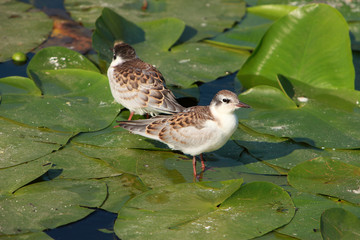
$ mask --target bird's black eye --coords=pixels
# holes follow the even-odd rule
[[[230,99],[225,98],[224,97],[222,101],[225,103],[229,103],[230,101]]]
[[[113,57],[114,61],[116,59],[116,55],[114,53]]]

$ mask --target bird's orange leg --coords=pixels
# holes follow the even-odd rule
[[[196,171],[196,156],[193,156],[193,172],[195,178],[197,174]]]
[[[134,114],[134,112],[130,112],[130,114],[128,120],[129,122],[131,120]]]
[[[202,171],[206,170],[205,169],[205,163],[204,162],[203,155],[201,152],[200,156],[202,167]]]

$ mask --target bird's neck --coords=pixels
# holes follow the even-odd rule
[[[211,105],[210,108],[210,110],[212,114],[214,117],[214,119],[221,129],[223,129],[224,132],[232,134],[234,132],[238,125],[238,122],[237,117],[234,112],[229,112],[221,111],[221,109],[216,107],[215,105]]]

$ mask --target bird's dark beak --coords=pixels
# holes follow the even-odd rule
[[[236,107],[239,108],[250,108],[250,106],[244,103],[240,102],[237,104],[236,103]]]

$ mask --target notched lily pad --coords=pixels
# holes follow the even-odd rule
[[[297,209],[296,213],[294,217],[290,223],[281,228],[276,230],[277,232],[291,236],[297,239],[306,239],[313,240],[322,239],[321,237],[320,222],[321,216],[327,209],[336,208],[342,208],[353,213],[354,214],[359,217],[360,215],[360,207],[353,204],[350,204],[341,200],[313,194],[310,194],[305,192],[299,191],[291,187],[284,187],[290,194],[295,205]]]
[[[312,146],[323,149],[354,149],[360,147],[358,120],[360,117],[360,93],[354,90],[340,89],[334,90],[317,88],[292,80],[295,91],[295,95],[291,98],[276,88],[268,86],[257,86],[240,95],[239,98],[253,107],[253,111],[246,115],[238,115],[241,122],[245,125],[258,132],[273,135],[279,137],[289,137],[298,142],[303,142]],[[281,100],[275,102],[271,99]]]
[[[39,159],[26,163],[2,169],[0,169],[0,194],[10,194],[21,187],[34,180],[39,177],[45,173],[51,168],[52,165],[53,164],[44,159]]]
[[[119,216],[115,224],[115,232],[119,237],[124,239],[137,237],[137,239],[182,238],[213,239],[225,238],[234,239],[250,239],[264,234],[289,222],[294,214],[294,207],[288,194],[279,187],[271,183],[259,182],[248,184],[240,188],[242,179],[219,182],[204,182],[199,184],[189,183],[166,186],[146,192],[129,201],[119,212]]]
[[[66,144],[71,137],[73,133],[56,131],[45,128],[38,128],[16,122],[6,118],[0,117],[0,165],[0,169],[32,161],[48,154]]]
[[[326,195],[339,198],[353,203],[360,204],[360,168],[340,161],[321,157],[304,162],[291,169],[288,175],[289,184],[301,191]]]
[[[81,179],[102,178],[107,177],[118,176],[122,174],[122,172],[114,168],[105,161],[101,159],[87,156],[80,151],[72,144],[68,144],[67,146],[42,158],[44,160],[51,162],[53,165],[47,174],[48,178],[52,179],[54,178]]]
[[[75,51],[62,47],[49,47],[39,51],[31,60],[27,68],[27,73],[30,78],[34,71],[48,70],[69,69],[80,69],[92,71],[99,72],[99,69],[89,60],[81,54]]]
[[[85,217],[95,210],[89,208],[100,207],[107,195],[107,191],[106,184],[95,180],[78,181],[72,180],[53,180],[29,185],[20,189],[10,196],[0,196],[0,234],[15,234],[31,232],[54,228],[63,225],[76,221]]]
[[[61,69],[59,70],[49,70],[35,71],[31,74],[34,80],[41,89],[43,94],[33,91],[28,94],[14,94],[19,87],[12,84],[11,92],[7,91],[2,97],[0,108],[2,116],[20,122],[36,127],[45,127],[60,131],[75,132],[84,132],[102,129],[110,124],[119,112],[121,105],[114,103],[111,95],[107,78],[99,73],[92,71],[77,69]],[[1,79],[0,80],[4,84],[8,83]],[[33,80],[27,79],[28,83]],[[13,81],[18,80],[15,77]]]

